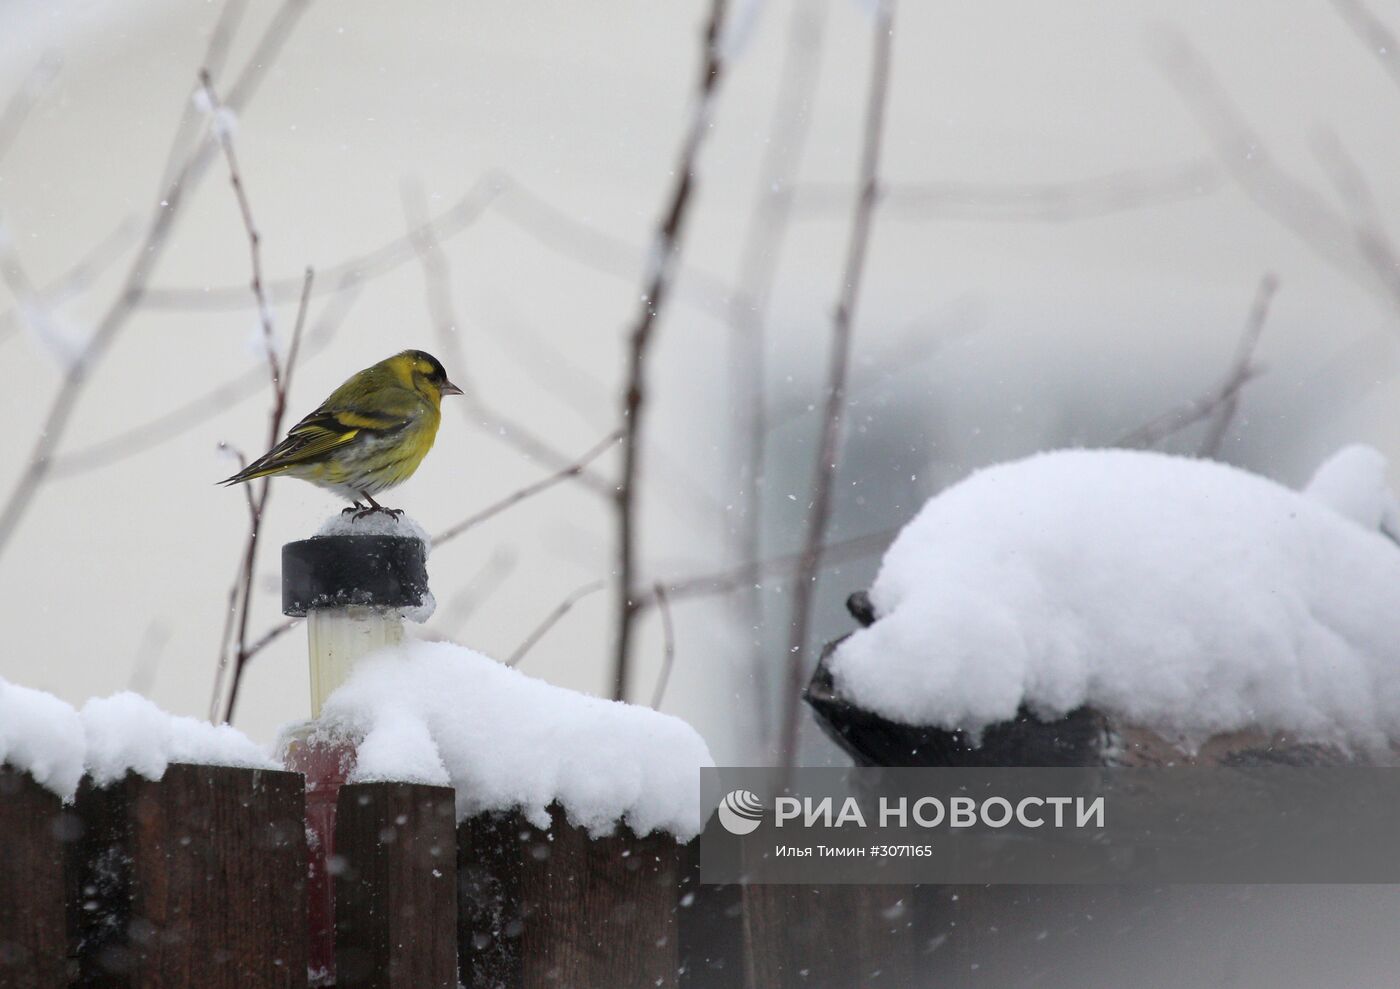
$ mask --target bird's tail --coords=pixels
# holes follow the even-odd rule
[[[266,458],[262,458],[229,477],[216,483],[223,486],[229,486],[280,473],[286,469],[287,465],[283,464],[267,464]]]

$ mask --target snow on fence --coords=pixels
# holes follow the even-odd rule
[[[1400,725],[1400,508],[1385,483],[1386,461],[1371,448],[1352,445],[1327,460],[1302,492],[1215,462],[1120,450],[1054,452],[985,469],[933,498],[894,542],[869,593],[856,592],[847,603],[858,629],[827,646],[805,693],[820,725],[858,764],[876,766],[1035,767],[1396,764]],[[917,971],[927,985],[990,986],[1082,983],[1075,959],[1139,935],[1147,945],[1211,898],[1200,888],[1002,886],[888,887],[885,973]],[[753,888],[745,894],[756,900],[821,902],[823,891]]]
[[[317,720],[289,729],[275,762],[235,731],[165,714],[134,694],[88,702],[79,712],[53,697],[0,682],[0,986],[376,987],[683,987],[689,989],[1013,984],[1047,974],[1043,940],[1072,944],[1122,933],[1102,926],[1130,913],[1142,930],[1171,920],[1154,889],[902,886],[719,887],[698,885],[698,769],[711,761],[702,740],[684,723],[644,709],[563,692],[452,644],[406,642],[396,623],[426,602],[426,570],[392,542],[376,541],[296,549],[286,610],[318,611],[309,627]],[[1390,596],[1400,584],[1399,516],[1374,453],[1353,447],[1334,458],[1301,494],[1219,466],[1125,453],[1061,453],[987,471],[937,497],[895,543],[870,594],[852,596],[858,630],[828,647],[806,695],[822,726],[862,764],[1076,766],[1193,762],[1391,760],[1400,702],[1394,665],[1400,630]]]

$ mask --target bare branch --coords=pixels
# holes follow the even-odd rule
[[[203,94],[209,102],[211,118],[211,128],[227,162],[230,183],[234,192],[248,241],[251,263],[251,276],[250,287],[257,306],[270,378],[276,396],[282,394],[280,365],[278,361],[272,310],[264,290],[261,255],[261,236],[255,221],[239,166],[228,123],[223,117],[225,111],[214,89],[210,72],[207,68],[201,70],[200,79]],[[310,282],[309,269],[305,279]],[[274,434],[271,442],[278,440]]]
[[[95,280],[119,259],[135,235],[137,225],[132,217],[128,217],[102,239],[62,275],[42,287],[32,288],[30,304],[44,310],[51,310],[79,295],[92,285]],[[22,320],[21,306],[17,305],[0,315],[0,341],[4,341]]]
[[[1225,396],[1212,418],[1198,452],[1201,456],[1213,458],[1218,457],[1225,435],[1238,411],[1240,392],[1253,370],[1253,358],[1278,286],[1278,279],[1271,272],[1261,279],[1228,376],[1222,391]]]
[[[487,404],[475,382],[471,363],[466,359],[461,344],[460,323],[456,315],[446,255],[430,224],[420,221],[424,206],[421,189],[405,185],[403,192],[405,212],[409,217],[410,237],[422,265],[430,315],[454,378],[464,391],[459,405],[467,422],[488,436],[511,447],[528,460],[558,470],[570,465],[571,459],[523,424],[506,416]],[[572,475],[589,490],[607,497],[611,497],[612,485],[589,470]]]
[[[676,649],[673,621],[664,585],[656,583],[653,588],[655,600],[662,624],[664,647],[662,664],[652,698],[651,707],[655,710],[659,710],[673,669]]]
[[[839,460],[853,324],[861,286],[877,198],[879,166],[893,48],[894,0],[879,0],[875,18],[871,72],[859,172],[859,192],[854,204],[850,239],[833,321],[823,415],[803,550],[796,569],[787,656],[787,682],[783,697],[780,742],[780,765],[786,769],[795,766],[798,740],[798,711],[812,608],[831,508],[833,483]]]
[[[622,437],[621,430],[616,430],[607,436],[574,462],[546,477],[522,488],[480,510],[432,538],[432,546],[437,547],[515,505],[554,486],[579,475],[597,458],[617,443]]]
[[[248,0],[226,0],[211,33],[202,67],[214,81],[220,80],[229,51],[247,8]],[[159,184],[162,189],[169,186],[190,151],[190,145],[202,132],[205,114],[199,100],[192,98],[184,103],[168,153]]]
[[[62,59],[55,53],[51,52],[42,56],[0,111],[0,161],[4,158],[13,145],[30,113],[42,92],[54,78],[62,64]]]
[[[646,263],[644,250],[573,217],[504,172],[490,171],[477,181],[461,199],[416,231],[446,241],[466,230],[490,208],[548,250],[596,271],[619,279],[636,280],[638,268]],[[151,287],[142,297],[145,308],[182,311],[244,309],[250,305],[245,286],[228,285],[212,287]],[[322,269],[322,280],[336,279],[350,273],[367,280],[386,274],[415,259],[414,234],[393,238],[379,247]],[[733,292],[717,275],[682,264],[674,281],[676,299],[710,315],[722,318]],[[300,282],[294,277],[267,280],[268,294],[274,303],[291,300]]]
[[[1271,156],[1261,136],[1250,127],[1197,52],[1181,35],[1167,34],[1158,55],[1163,68],[1236,184],[1268,215],[1295,234],[1310,249],[1369,290],[1378,293],[1400,313],[1400,262],[1383,242],[1375,242],[1338,213],[1310,187],[1280,167]]]
[[[17,479],[0,510],[0,555],[5,549],[50,469],[54,454],[62,440],[79,398],[93,371],[140,304],[142,295],[168,243],[170,234],[187,193],[206,171],[216,145],[205,139],[163,191],[154,208],[147,231],[118,294],[99,321],[78,358],[67,367]],[[307,0],[285,0],[227,99],[229,107],[238,111],[255,92],[286,37],[307,4]]]
[[[909,321],[891,341],[874,343],[850,369],[846,394],[854,396],[873,388],[893,375],[914,370],[937,353],[951,341],[975,331],[982,320],[982,312],[968,298],[959,300],[950,311]],[[766,425],[771,432],[815,410],[811,397],[793,393],[775,398],[766,418]]]
[[[240,596],[244,585],[244,569],[245,557],[240,558],[240,564],[229,587],[223,627],[219,642],[213,689],[211,695],[208,720],[217,724],[219,716],[219,701],[223,688],[223,683],[229,664],[229,651],[238,617]],[[228,452],[238,464],[240,471],[247,466],[247,458],[240,450],[230,444],[220,441],[219,449]],[[256,524],[257,510],[252,488],[246,484],[243,488],[251,526]]]
[[[272,313],[263,285],[260,235],[239,165],[228,121],[223,118],[225,111],[214,88],[210,71],[206,68],[200,72],[202,91],[211,115],[211,128],[226,160],[230,180],[249,245],[251,274],[250,289],[257,303],[273,401],[266,448],[271,449],[279,439],[287,401],[287,382],[277,355]],[[237,609],[237,646],[233,658],[231,683],[223,720],[231,722],[247,658],[249,621],[252,603],[252,587],[262,524],[271,490],[270,478],[264,477],[254,497],[251,485],[244,485],[244,491],[249,500],[250,520],[244,554],[231,598],[231,606]],[[288,362],[289,369],[299,349],[314,277],[310,267],[304,272],[304,280]],[[228,666],[228,629],[227,625],[216,668],[216,691]]]
[[[515,667],[542,637],[575,605],[584,598],[605,588],[609,583],[604,580],[598,580],[579,587],[558,604],[512,653],[504,665]]]
[[[737,511],[737,559],[757,560],[762,550],[763,505],[762,492],[770,420],[768,406],[766,325],[771,297],[793,211],[795,186],[813,115],[811,109],[819,76],[821,48],[829,4],[810,2],[792,4],[776,99],[770,120],[755,203],[739,253],[736,286],[729,308],[728,365],[733,382],[731,401],[731,488]],[[759,638],[753,637],[750,658],[754,676],[754,703],[760,712],[768,711],[772,686],[766,665],[761,662]],[[736,599],[737,619],[746,627],[757,627],[761,620],[761,602],[756,591]]]
[[[105,467],[160,445],[188,432],[227,410],[231,406],[262,391],[267,381],[266,368],[254,366],[175,408],[90,445],[53,459],[50,476],[57,478],[76,475]],[[323,310],[314,327],[306,336],[304,348],[308,357],[318,354],[330,344],[359,296],[361,286],[352,275],[343,279],[340,291]]]
[[[249,645],[244,656],[245,664],[249,661],[274,641],[301,623],[301,618],[290,618],[271,627]]]
[[[713,573],[673,579],[662,583],[669,598],[674,600],[723,595],[753,587],[766,576],[788,574],[801,559],[801,551],[767,559],[747,562],[742,565]],[[895,527],[827,544],[821,552],[820,566],[825,568],[878,553],[886,547],[900,531]],[[638,599],[638,607],[643,610],[657,604],[654,590]]]
[[[558,254],[599,272],[630,281],[636,280],[639,267],[649,268],[655,261],[646,251],[577,219],[509,176],[502,179],[509,191],[496,205],[502,215],[539,243]],[[725,318],[733,290],[722,277],[674,258],[675,274],[667,293],[675,299],[717,318]]]
[[[504,189],[500,175],[491,174],[475,182],[460,199],[426,223],[371,250],[322,269],[320,280],[327,292],[336,290],[328,283],[364,282],[389,273],[416,259],[415,238],[428,234],[439,241],[449,239],[474,225]],[[155,310],[230,310],[248,308],[247,287],[230,285],[207,288],[151,287],[143,297],[143,307]],[[290,301],[299,290],[300,280],[297,276],[268,280],[266,293],[273,302]]]
[[[1400,38],[1360,0],[1332,0],[1333,5],[1339,15],[1376,60],[1396,86],[1400,88],[1400,42]]]
[[[440,606],[434,614],[434,626],[445,637],[464,625],[505,582],[518,563],[518,556],[513,549],[497,547],[481,567],[444,606]]]
[[[989,183],[959,181],[891,184],[881,188],[881,210],[892,220],[914,221],[951,219],[996,222],[1068,222],[1090,219],[1205,196],[1221,188],[1223,176],[1219,167],[1211,160],[1198,160],[1162,168],[1121,171],[1069,181],[1028,184]],[[798,190],[797,209],[804,215],[820,216],[841,208],[849,199],[849,189],[838,186],[808,185]]]
[[[1208,392],[1165,413],[1120,437],[1112,446],[1131,448],[1146,448],[1155,446],[1167,438],[1201,421],[1215,417],[1200,450],[1202,456],[1214,456],[1236,411],[1240,390],[1263,371],[1253,363],[1253,356],[1278,284],[1275,276],[1268,274],[1262,278],[1232,362],[1225,376],[1219,384]]]
[[[718,44],[725,14],[726,0],[713,0],[703,38],[702,64],[696,99],[673,174],[674,180],[647,262],[648,270],[644,278],[641,309],[629,336],[628,361],[621,413],[623,428],[623,460],[616,496],[618,527],[618,594],[612,692],[614,699],[625,701],[635,614],[637,490],[643,446],[641,432],[646,399],[646,364],[656,325],[666,303],[695,184],[695,172],[700,147],[711,129],[712,106],[724,64]]]
[[[245,668],[249,658],[248,631],[252,600],[252,586],[256,565],[256,555],[271,488],[271,477],[265,477],[260,481],[257,497],[253,500],[251,483],[243,486],[250,499],[250,525],[242,567],[243,586],[240,601],[236,651],[232,668],[232,677],[223,721],[231,723]],[[294,360],[297,355],[309,305],[314,274],[311,268],[305,270],[305,282],[297,314],[284,376],[278,376],[279,367],[275,359],[269,361],[273,401],[269,424],[267,449],[271,449],[280,437],[287,404],[288,390]],[[250,214],[248,219],[250,234],[253,229]],[[220,669],[224,663],[224,653],[220,654]],[[230,157],[230,167],[235,168],[234,159]],[[235,187],[241,188],[241,183],[235,181]]]

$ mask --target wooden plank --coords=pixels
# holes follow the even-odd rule
[[[531,843],[522,861],[522,887],[525,893],[526,920],[522,938],[526,989],[556,985],[676,987],[679,953],[676,914],[679,898],[680,846],[671,835],[660,834],[638,837],[621,827],[614,835],[592,839],[585,830],[569,824],[561,811],[556,810],[550,831]]]
[[[336,986],[375,989],[454,989],[457,985],[457,886],[455,874],[455,792],[450,788],[404,783],[367,783],[342,786],[338,799],[335,846],[339,867],[336,879]]]
[[[749,886],[743,888],[747,986],[751,989],[781,989],[817,986],[879,986],[902,987],[915,984],[917,937],[914,921],[914,887],[899,885],[843,886]]]
[[[745,967],[742,888],[738,885],[702,885],[699,881],[699,841],[697,837],[682,849],[683,876],[681,882],[678,916],[679,964],[679,982],[682,989],[732,989],[742,983]]]
[[[12,989],[49,989],[66,985],[68,945],[65,914],[64,842],[76,837],[75,819],[63,809],[60,798],[34,781],[28,774],[0,765],[0,867],[0,985]]]
[[[466,822],[459,833],[459,873],[464,905],[461,935],[462,983],[471,989],[504,985],[516,989],[555,987],[677,987],[680,955],[677,920],[681,874],[681,847],[671,835],[657,834],[639,838],[623,827],[612,835],[595,839],[569,823],[562,811],[554,807],[551,827],[546,831],[533,827],[518,814],[492,815]]]
[[[521,881],[524,855],[530,842],[537,840],[537,832],[517,813],[497,813],[468,818],[458,829],[458,888],[459,896],[458,951],[460,980],[467,989],[490,989],[521,986],[524,972],[521,950],[525,919]]]
[[[302,777],[295,773],[173,764],[159,783],[133,776],[102,790],[85,781],[76,801],[83,828],[69,872],[76,886],[69,910],[78,957],[80,986],[167,987],[181,986],[292,989],[306,986],[304,795]]]

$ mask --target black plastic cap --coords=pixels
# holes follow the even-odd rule
[[[977,739],[961,731],[951,731],[933,726],[901,724],[855,704],[837,692],[830,666],[832,658],[845,636],[826,644],[803,696],[823,732],[861,767],[1076,767],[1104,765],[1108,723],[1098,711],[1082,706],[1057,721],[1042,721],[1023,707],[1013,719],[987,727]],[[865,592],[857,592],[848,600],[848,608],[862,625],[876,620]]]
[[[311,608],[362,605],[390,608],[411,608],[422,604],[428,589],[425,548],[420,540],[407,536],[348,535],[318,537],[285,544],[282,553],[282,582],[283,614],[303,618]]]

